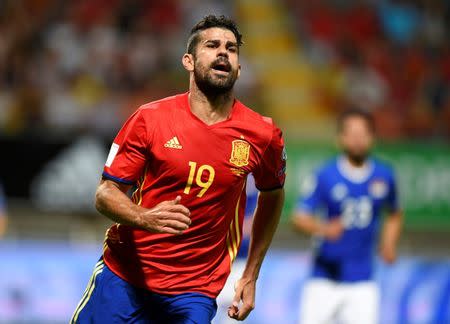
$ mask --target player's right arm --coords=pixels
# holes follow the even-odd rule
[[[327,240],[334,241],[340,238],[344,230],[343,225],[339,217],[334,218],[326,222],[315,216],[315,212],[324,202],[322,194],[320,176],[315,176],[305,180],[303,197],[299,199],[296,209],[291,218],[291,222],[295,230],[313,236],[320,236],[326,238]]]
[[[162,202],[150,209],[144,208],[135,204],[126,194],[132,186],[123,184],[111,180],[103,179],[98,186],[96,193],[96,209],[101,213],[115,222],[139,228],[156,233],[181,234],[188,228],[191,223],[189,210],[184,206],[180,204],[181,197],[177,196],[174,200]]]
[[[164,201],[151,208],[146,208],[137,205],[128,197],[127,193],[130,189],[142,175],[150,157],[152,142],[151,127],[148,123],[148,119],[144,118],[144,111],[139,108],[127,121],[117,135],[112,146],[103,170],[103,178],[97,189],[95,203],[97,210],[109,218],[118,223],[131,226],[153,232],[160,233],[181,234],[191,223],[189,210],[185,206],[181,205],[179,196],[170,201]]]
[[[343,232],[343,227],[342,223],[338,217],[328,222],[324,222],[319,219],[312,214],[307,213],[298,211],[294,213],[291,221],[294,229],[305,234],[315,236],[320,236],[326,238],[327,240],[334,241],[340,238]]]

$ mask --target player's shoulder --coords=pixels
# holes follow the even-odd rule
[[[155,115],[167,113],[174,109],[176,109],[181,99],[184,94],[178,94],[171,96],[167,97],[157,100],[146,103],[140,106],[137,110],[137,112],[145,116],[148,115]]]
[[[389,162],[378,157],[372,157],[371,159],[374,165],[375,169],[376,172],[388,176],[393,176],[395,172],[394,169],[393,165]]]
[[[331,157],[333,158],[329,158],[326,160],[318,167],[316,172],[318,176],[325,177],[335,173],[337,172],[337,169],[338,157]]]
[[[309,173],[308,178],[313,179],[315,183],[319,184],[319,183],[323,185],[328,182],[327,180],[334,178],[334,177],[336,173],[336,162],[337,158],[333,157],[334,158],[329,158],[317,166]]]
[[[242,121],[249,127],[259,130],[260,134],[262,132],[266,133],[267,136],[272,137],[273,132],[281,132],[277,125],[275,123],[272,118],[262,115],[244,104],[238,100],[236,104],[239,110],[239,117],[241,121]]]

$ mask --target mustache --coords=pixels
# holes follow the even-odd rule
[[[226,58],[222,57],[220,57],[211,63],[211,68],[214,68],[220,65],[225,67],[226,70],[229,71],[232,69],[230,62]]]

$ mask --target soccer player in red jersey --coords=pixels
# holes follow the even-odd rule
[[[189,92],[142,105],[126,122],[115,139],[105,165],[102,179],[96,194],[97,210],[117,223],[108,230],[103,255],[97,264],[90,282],[72,318],[73,323],[210,323],[216,312],[216,297],[224,286],[241,241],[243,216],[246,202],[245,188],[247,175],[252,172],[260,192],[255,213],[248,259],[242,277],[236,284],[236,295],[228,311],[229,317],[243,321],[255,306],[255,288],[260,268],[277,226],[284,199],[285,162],[286,156],[281,132],[268,117],[263,117],[245,106],[233,96],[233,87],[240,74],[239,51],[241,36],[234,22],[223,16],[209,15],[192,28],[182,63],[190,75]],[[126,194],[134,187],[131,198]]]

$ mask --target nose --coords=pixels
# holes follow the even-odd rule
[[[227,50],[224,46],[220,46],[217,55],[219,57],[224,57],[228,59],[229,56]]]

